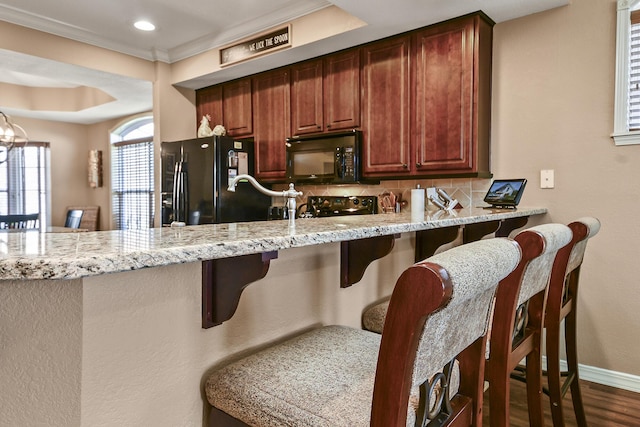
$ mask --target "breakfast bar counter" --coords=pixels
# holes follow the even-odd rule
[[[101,426],[205,426],[206,401],[202,385],[212,369],[252,350],[320,325],[338,324],[360,327],[362,310],[388,296],[401,272],[418,258],[431,253],[441,243],[452,239],[473,240],[492,232],[505,236],[511,228],[543,222],[546,209],[519,207],[515,210],[464,209],[449,213],[444,211],[426,212],[424,220],[416,221],[409,213],[298,219],[293,230],[286,220],[137,230],[74,233],[0,232],[0,415],[3,425]]]
[[[413,220],[410,213],[361,215],[321,218],[305,218],[296,220],[294,229],[289,228],[286,220],[207,225],[143,230],[111,231],[83,233],[39,233],[35,231],[0,233],[0,280],[41,279],[73,279],[104,274],[213,259],[224,258],[292,248],[463,225],[545,214],[546,208],[524,208],[491,210],[475,208],[447,211],[426,211],[424,220]]]

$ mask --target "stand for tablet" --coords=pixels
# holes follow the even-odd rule
[[[517,208],[516,206],[512,205],[492,205],[490,206],[484,206],[481,208],[486,209],[509,209],[516,210]]]

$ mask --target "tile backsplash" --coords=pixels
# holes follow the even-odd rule
[[[369,185],[365,184],[355,185],[297,185],[296,189],[303,192],[303,196],[299,199],[299,203],[305,203],[308,196],[376,196],[386,192],[392,192],[401,198],[401,200],[410,202],[411,189],[415,189],[418,185],[422,188],[435,187],[442,188],[453,198],[457,200],[464,207],[483,205],[483,199],[491,183],[491,179],[465,178],[454,178],[452,179],[425,179],[381,181],[379,185]],[[273,205],[284,205],[285,201],[274,198]],[[274,186],[274,190],[280,190],[288,188],[285,184]],[[406,207],[402,209],[410,209]]]

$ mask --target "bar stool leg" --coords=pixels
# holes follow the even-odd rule
[[[489,366],[490,372],[488,377],[490,384],[490,396],[489,400],[490,422],[490,427],[508,427],[510,414],[509,408],[510,396],[510,383],[509,372],[504,372],[504,369],[499,370],[499,366],[506,367],[508,362],[500,363],[494,359],[493,366]]]
[[[548,391],[549,393],[553,425],[556,427],[564,427],[564,418],[562,401],[563,397],[562,392],[562,382],[559,357],[560,343],[560,327],[558,319],[548,319],[546,327],[546,342]]]
[[[542,399],[542,376],[541,372],[542,368],[541,364],[540,355],[533,353],[527,355],[526,372],[527,400],[530,426],[544,426],[544,411]]]
[[[580,269],[578,268],[571,273],[568,280],[569,291],[572,301],[572,309],[565,319],[565,336],[567,359],[569,376],[567,381],[571,381],[571,397],[578,426],[583,427],[587,427],[586,415],[585,415],[579,381],[579,375],[577,351],[577,327],[577,315],[576,317],[577,307],[575,297],[577,290]]]
[[[546,298],[546,292],[542,292],[529,300],[529,324],[527,327],[533,330],[532,341],[532,347],[526,357],[526,372],[527,400],[530,426],[544,426],[544,411],[542,395],[542,371],[541,348],[542,336]]]

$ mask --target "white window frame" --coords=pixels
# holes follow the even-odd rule
[[[50,142],[29,141],[24,143],[16,143],[15,147],[7,153],[0,154],[0,158],[8,158],[0,166],[1,177],[0,192],[2,196],[0,206],[0,214],[19,214],[40,213],[39,224],[40,229],[46,229],[51,223],[51,189]],[[35,181],[32,174],[27,174],[27,170],[35,170],[36,177]],[[30,152],[29,161],[25,163],[26,150]],[[29,209],[26,205],[32,205],[37,205],[37,209]]]
[[[153,147],[153,135],[136,138],[130,132],[138,128],[142,122],[153,123],[153,116],[148,113],[143,113],[123,121],[111,130],[111,167],[112,171],[111,178],[111,194],[112,204],[111,208],[112,228],[117,229],[145,229],[152,228],[155,220],[155,180],[154,163],[153,158],[155,154],[151,153],[152,159],[150,164],[152,169],[149,176],[150,184],[150,189],[149,193],[150,201],[149,223],[142,217],[133,217],[129,219],[117,218],[115,212],[116,199],[120,199],[122,195],[126,195],[127,192],[121,193],[120,188],[116,188],[114,180],[116,175],[115,169],[120,169],[122,165],[116,161],[117,157],[116,152],[119,146],[123,146],[139,144],[151,144],[152,150],[155,151]]]
[[[615,92],[614,115],[614,128],[612,136],[616,145],[629,145],[640,144],[640,131],[629,131],[628,120],[629,96],[629,81],[630,77],[629,73],[630,59],[630,30],[631,12],[640,2],[640,0],[618,0],[617,11],[616,57],[616,73]]]

